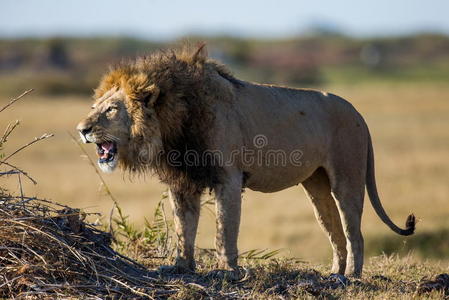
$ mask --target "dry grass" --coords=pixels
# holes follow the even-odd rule
[[[199,257],[198,272],[189,274],[164,274],[147,269],[163,263],[172,263],[171,257],[155,258],[147,255],[149,250],[155,250],[159,245],[146,242],[142,238],[123,240],[134,251],[124,254],[131,254],[140,264],[116,252],[111,246],[112,236],[93,225],[85,222],[83,213],[75,209],[43,200],[12,196],[2,193],[0,197],[0,297],[27,299],[57,298],[122,299],[134,298],[145,299],[275,299],[297,298],[386,299],[409,299],[418,295],[431,299],[439,299],[449,294],[449,275],[443,273],[436,282],[426,280],[446,270],[442,265],[418,262],[409,256],[403,258],[382,256],[370,259],[362,279],[351,279],[343,276],[327,275],[326,267],[308,264],[292,259],[262,259],[255,257],[240,260],[248,271],[243,279],[235,281],[211,275],[216,266],[210,252],[205,252]]]
[[[111,248],[111,235],[98,229],[94,226],[83,221],[84,215],[75,209],[43,200],[2,194],[0,198],[0,268],[1,272],[0,283],[0,297],[34,297],[38,298],[52,296],[58,297],[71,296],[81,297],[124,296],[131,295],[149,297],[158,293],[150,290],[155,289],[151,275],[144,267],[120,255]]]
[[[349,99],[365,117],[371,129],[376,155],[376,166],[379,191],[386,210],[397,223],[402,223],[406,215],[413,211],[419,218],[417,232],[431,233],[442,228],[449,228],[447,199],[449,195],[449,111],[449,86],[434,84],[395,85],[382,84],[383,85],[331,86],[326,89]],[[74,127],[80,118],[88,112],[90,99],[69,97],[65,98],[43,99],[36,92],[31,99],[16,104],[14,110],[6,112],[7,117],[0,120],[0,126],[4,126],[6,121],[17,119],[26,120],[18,129],[7,150],[12,150],[44,132],[53,132],[55,136],[52,141],[30,149],[14,158],[13,162],[26,167],[28,172],[38,181],[38,185],[27,184],[23,187],[28,194],[49,198],[88,211],[97,211],[108,217],[112,204],[99,188],[99,180],[68,135],[67,131],[74,132]],[[311,206],[300,187],[295,187],[278,193],[266,194],[248,191],[244,194],[243,215],[239,243],[241,251],[257,248],[286,249],[280,254],[289,257],[299,257],[304,260],[328,263],[331,257],[328,242],[315,220]],[[104,176],[125,213],[130,216],[130,221],[138,226],[143,225],[145,217],[150,218],[165,188],[153,178],[137,178],[130,180],[118,173]],[[362,226],[366,240],[395,236],[379,220],[367,200]],[[212,248],[215,231],[214,215],[203,209],[197,245],[202,248]],[[11,191],[18,191],[17,182],[12,179],[7,185]],[[95,150],[86,144],[86,148],[91,154]]]

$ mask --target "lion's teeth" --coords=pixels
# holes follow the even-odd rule
[[[113,147],[113,143],[111,142],[106,142],[101,144],[101,148],[107,152],[109,152]]]

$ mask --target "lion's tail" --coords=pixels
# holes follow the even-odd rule
[[[366,186],[371,203],[373,207],[377,214],[380,218],[390,229],[399,234],[406,236],[410,235],[414,233],[416,223],[415,216],[412,214],[409,215],[406,221],[406,229],[402,229],[393,223],[385,211],[382,205],[378,195],[376,184],[375,176],[374,157],[373,148],[372,144],[371,137],[368,132],[368,154],[367,163],[366,182]]]

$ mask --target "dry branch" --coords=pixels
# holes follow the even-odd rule
[[[33,140],[22,146],[9,155],[1,161],[0,160],[0,165],[4,163],[10,158],[24,149],[38,142],[43,140],[54,136],[54,134],[48,134],[46,133],[41,136],[42,137],[37,137]]]
[[[20,169],[16,166],[9,163],[3,161],[2,163],[14,169],[6,172],[0,173],[0,177],[2,175],[7,175],[8,172],[14,172],[10,174],[22,174],[26,177],[32,182],[36,185],[37,184],[36,180],[35,180],[26,172]],[[4,173],[6,174],[3,174]]]
[[[32,92],[33,90],[34,89],[30,89],[26,91],[19,96],[10,101],[10,102],[0,109],[0,113],[6,109],[17,101],[24,97],[26,95]]]
[[[2,144],[6,142],[9,136],[20,123],[17,119],[14,123],[15,124],[8,124],[7,128],[6,128],[4,133],[3,135],[0,139],[0,144]]]
[[[4,159],[0,160],[0,165],[3,164],[13,169],[4,172],[0,172],[0,176],[10,175],[17,174],[20,187],[21,195],[23,197],[22,185],[20,175],[22,174],[30,180],[34,185],[38,183],[30,176],[27,173],[16,166],[6,162],[10,158],[19,152],[31,145],[37,142],[48,138],[53,136],[53,134],[45,134],[40,137],[36,138],[32,141],[21,147],[5,158],[3,157],[3,153],[0,153],[0,157]],[[16,129],[20,122],[17,119],[14,123],[10,123],[6,128],[3,134],[0,138],[0,150],[2,147],[7,141],[12,132]],[[22,98],[34,90],[32,89],[26,91],[19,96],[12,100],[6,105],[0,109],[0,113],[13,104]]]

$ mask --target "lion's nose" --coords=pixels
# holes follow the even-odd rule
[[[82,122],[80,123],[79,123],[76,129],[80,132],[81,135],[85,137],[88,134],[92,131],[92,126],[88,126],[86,123]]]
[[[92,126],[88,125],[87,122],[83,121],[81,121],[76,127],[76,128],[80,133],[85,134],[89,133],[92,129]]]
[[[92,127],[88,128],[85,128],[78,130],[82,133],[80,134],[86,135],[91,132],[92,128]]]

